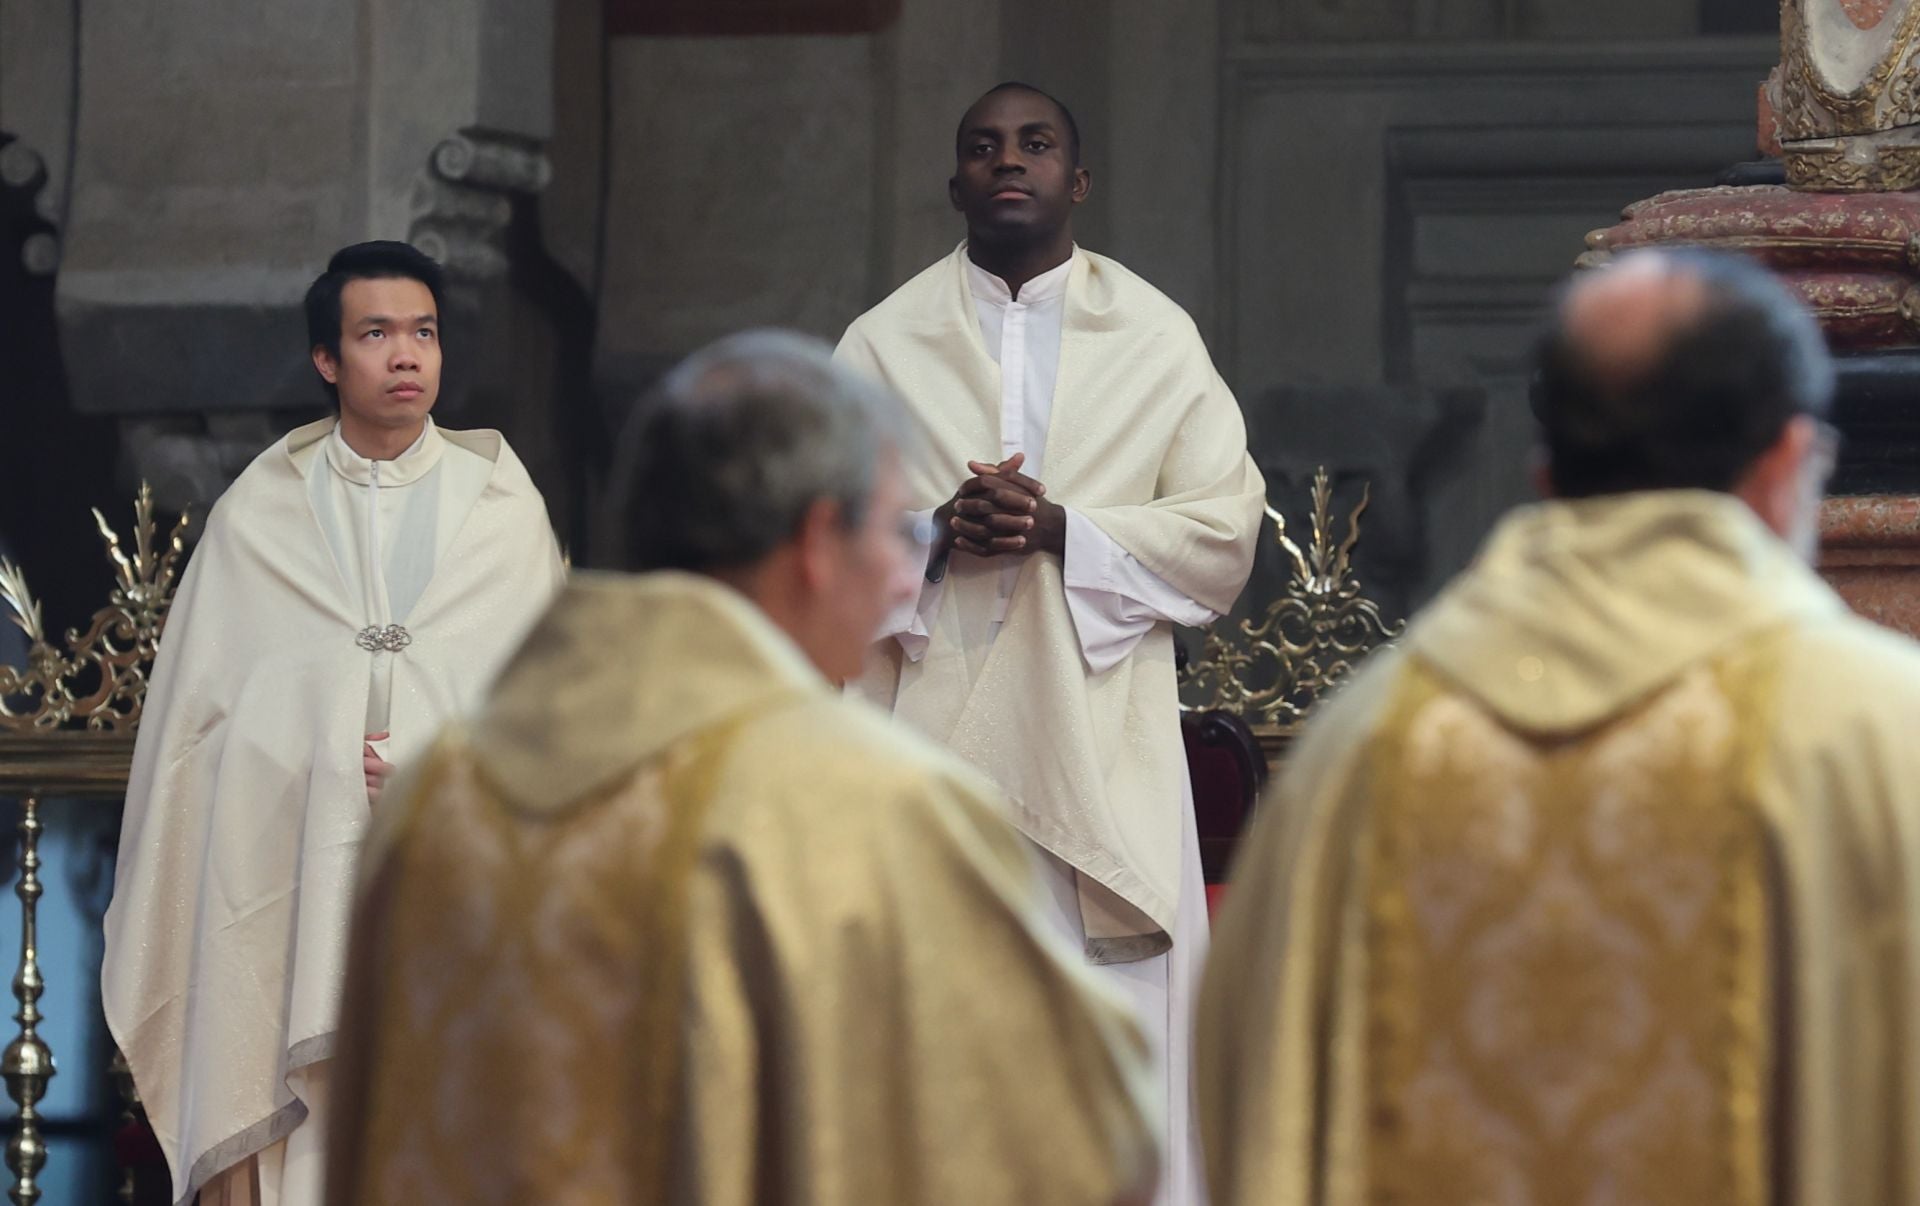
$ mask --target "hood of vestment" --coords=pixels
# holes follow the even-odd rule
[[[1768,629],[1796,620],[1844,611],[1845,605],[1822,580],[1741,501],[1728,494],[1689,490],[1644,492],[1523,506],[1500,523],[1473,565],[1446,588],[1410,630],[1404,644],[1459,690],[1475,698],[1513,729],[1541,737],[1572,736],[1615,717],[1664,687],[1686,670]]]
[[[513,808],[526,812],[556,811],[618,781],[686,737],[783,697],[830,691],[825,679],[797,646],[739,591],[704,576],[675,572],[628,574],[576,572],[503,672],[491,699],[474,724],[473,750],[480,769]]]

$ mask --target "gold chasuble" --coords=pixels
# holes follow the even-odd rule
[[[997,636],[990,634],[1005,559],[954,553],[924,659],[908,661],[895,640],[881,644],[859,691],[991,776],[1011,803],[1018,828],[1097,886],[1097,899],[1083,901],[1092,960],[1125,963],[1162,953],[1170,945],[1180,880],[1180,789],[1187,772],[1180,729],[1171,624],[1158,624],[1119,665],[1090,673],[1069,611],[1060,558],[1025,557]],[[1249,576],[1264,505],[1264,481],[1248,455],[1243,416],[1185,311],[1114,260],[1076,248],[1068,277],[1058,370],[1043,479],[1051,500],[1074,508],[1179,594],[1221,614],[1230,610]],[[967,461],[1001,461],[1000,369],[986,349],[969,289],[964,244],[851,324],[835,358],[886,384],[907,402],[920,435],[920,453],[907,464],[912,510],[937,507],[968,477]]]
[[[1920,884],[1920,746],[1908,734],[1920,693],[1920,650],[1856,617],[1733,497],[1674,491],[1540,506],[1506,520],[1479,560],[1415,624],[1401,653],[1383,655],[1312,724],[1242,856],[1216,936],[1202,1007],[1198,1056],[1203,1132],[1218,1206],[1549,1206],[1885,1204],[1920,1202]]]
[[[511,1203],[775,1206],[784,1203],[1112,1204],[1150,1183],[1154,1167],[1144,1046],[1125,1013],[1037,923],[1029,857],[970,770],[835,690],[743,596],[704,577],[577,575],[507,669],[491,703],[468,732],[452,731],[383,798],[361,879],[344,1013],[328,1200],[344,1206]]]

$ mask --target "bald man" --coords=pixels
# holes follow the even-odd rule
[[[1811,570],[1820,493],[1832,463],[1832,368],[1816,325],[1771,277],[1743,260],[1648,252],[1577,280],[1538,349],[1534,405],[1541,432],[1543,501],[1506,517],[1474,564],[1312,724],[1246,848],[1217,931],[1200,1007],[1197,1080],[1208,1169],[1218,1206],[1337,1202],[1500,1203],[1910,1203],[1920,1192],[1920,745],[1910,734],[1920,702],[1920,649],[1852,615]]]

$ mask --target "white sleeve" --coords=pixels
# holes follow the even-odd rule
[[[927,582],[923,576],[918,594],[905,600],[886,616],[875,639],[881,641],[891,638],[897,639],[908,660],[916,662],[923,658],[930,639],[930,621],[938,610],[944,589],[944,576],[940,582]],[[937,507],[922,511],[908,512],[909,521],[931,523]]]
[[[1154,624],[1165,621],[1198,628],[1218,618],[1218,614],[1185,596],[1142,564],[1090,520],[1068,507],[1063,571],[1068,605],[1089,671],[1098,675],[1122,661]]]

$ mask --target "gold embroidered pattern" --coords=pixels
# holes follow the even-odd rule
[[[680,1070],[680,1013],[685,1002],[688,895],[709,808],[734,737],[762,710],[751,709],[686,741],[577,809],[569,825],[536,824],[510,813],[471,760],[438,751],[421,782],[410,830],[456,829],[465,836],[457,844],[415,839],[397,850],[396,896],[382,941],[435,958],[436,969],[382,967],[372,1008],[383,1049],[401,1060],[422,1049],[452,1054],[433,1077],[374,1076],[355,1183],[368,1200],[417,1203],[550,1200],[553,1185],[564,1184],[575,1201],[665,1201]]]
[[[1532,742],[1411,664],[1377,761],[1369,916],[1369,1109],[1373,1203],[1427,1206],[1759,1206],[1767,1200],[1770,1022],[1763,826],[1752,802],[1774,659],[1763,651],[1689,673],[1636,711],[1577,741]]]

